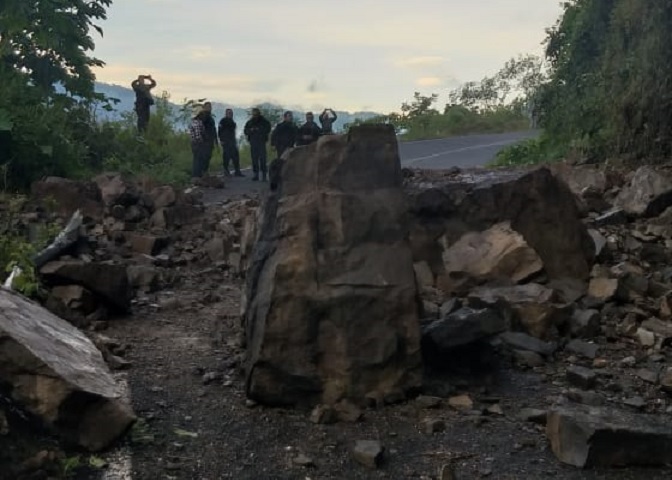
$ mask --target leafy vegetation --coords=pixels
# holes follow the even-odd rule
[[[587,161],[599,161],[609,158],[652,161],[668,158],[672,152],[672,50],[668,47],[672,41],[672,3],[653,0],[571,0],[565,2],[563,15],[547,33],[546,58],[549,68],[548,80],[542,83],[534,96],[544,133],[538,149],[528,150],[524,148],[502,152],[499,161],[505,163],[516,157],[520,162],[571,156]]]
[[[530,109],[530,99],[544,79],[541,59],[531,54],[510,59],[499,72],[492,76],[483,78],[480,82],[469,82],[449,93],[450,102],[440,111],[434,107],[438,99],[437,93],[425,97],[416,91],[413,100],[402,104],[400,113],[394,113],[351,124],[350,126],[360,123],[390,123],[405,133],[401,136],[405,140],[419,140],[474,133],[498,133],[529,129],[534,123]]]

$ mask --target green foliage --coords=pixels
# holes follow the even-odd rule
[[[499,151],[495,159],[489,166],[502,167],[517,166],[557,161],[563,158],[566,154],[568,150],[552,144],[547,136],[542,135],[541,137],[529,139],[507,147]]]
[[[56,235],[58,228],[53,225],[38,226],[38,230],[32,242],[28,239],[28,232],[16,231],[16,218],[20,211],[25,198],[21,197],[0,196],[0,205],[5,207],[3,213],[0,217],[0,279],[4,280],[12,271],[17,266],[21,272],[14,280],[12,288],[29,297],[35,297],[39,292],[40,286],[38,277],[33,264],[33,257]]]
[[[551,67],[550,80],[542,86],[538,96],[542,113],[542,124],[554,144],[565,144],[574,147],[572,152],[591,160],[599,160],[614,156],[636,159],[663,159],[672,154],[672,51],[669,47],[672,42],[672,3],[654,0],[573,0],[565,2],[563,16],[548,32],[546,55]]]

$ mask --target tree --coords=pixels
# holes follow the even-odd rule
[[[33,86],[40,88],[45,95],[55,94],[55,86],[59,84],[69,93],[88,98],[93,96],[94,76],[90,67],[102,66],[103,62],[88,55],[94,48],[94,43],[89,31],[93,29],[102,35],[102,29],[94,22],[106,19],[106,8],[111,5],[112,0],[60,0],[44,1],[4,0],[0,5],[0,78],[5,77],[11,73],[28,76]]]

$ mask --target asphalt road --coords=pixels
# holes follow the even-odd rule
[[[472,135],[433,140],[406,142],[400,142],[399,147],[402,167],[428,169],[444,169],[452,167],[475,167],[484,166],[494,158],[498,151],[507,146],[537,135],[534,131],[512,133],[480,135]]]

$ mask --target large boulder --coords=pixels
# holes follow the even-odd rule
[[[129,280],[126,267],[122,265],[103,263],[86,262],[78,260],[60,260],[48,263],[40,269],[40,273],[49,284],[56,285],[81,285],[98,296],[114,309],[124,313],[129,311],[133,294]]]
[[[507,239],[494,244],[472,245],[472,249],[485,258],[498,260],[487,265],[491,271],[513,274],[518,279],[535,272],[540,258],[544,271],[550,279],[574,278],[588,279],[594,257],[594,243],[582,221],[574,196],[567,185],[545,168],[531,170],[481,171],[465,172],[449,177],[409,178],[406,188],[409,197],[412,226],[411,238],[415,262],[427,261],[437,279],[437,286],[453,287],[457,280],[465,282],[465,275],[472,277],[471,273],[458,263],[459,271],[451,271],[453,264],[444,262],[444,253],[454,248],[464,252],[461,245],[472,240],[487,242],[488,238],[498,237]],[[523,260],[523,265],[512,266],[509,258]],[[512,231],[517,232],[524,241],[508,232],[509,225]],[[449,252],[450,259],[460,257]]]
[[[271,178],[274,188],[262,209],[259,233],[247,274],[247,307],[244,319],[247,343],[246,362],[246,387],[248,397],[269,404],[333,404],[343,399],[362,401],[367,398],[399,398],[402,393],[420,387],[422,374],[419,322],[419,303],[408,236],[406,209],[396,137],[391,126],[367,126],[353,129],[347,135],[323,137],[315,144],[293,150],[271,170],[278,173]]]
[[[104,173],[95,177],[93,180],[98,186],[101,192],[102,199],[105,206],[110,207],[116,205],[127,207],[134,205],[140,200],[141,194],[138,185],[124,175],[117,173]]]
[[[121,435],[136,418],[107,367],[100,352],[86,336],[76,328],[36,304],[15,293],[0,287],[0,392],[11,397],[18,404],[41,419],[67,440],[93,451],[101,450],[109,445]]]
[[[672,172],[667,169],[657,169],[651,166],[642,166],[635,173],[629,184],[624,187],[616,198],[615,205],[631,215],[637,216],[652,217],[656,216],[662,213],[667,207],[672,206]]]

